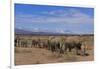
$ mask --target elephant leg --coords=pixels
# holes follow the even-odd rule
[[[76,49],[76,55],[80,55],[80,50]]]
[[[71,50],[73,49],[69,48],[69,52],[73,51]]]

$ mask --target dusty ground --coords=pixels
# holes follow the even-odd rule
[[[21,65],[36,64],[41,64],[50,63],[54,63],[69,62],[84,61],[90,61],[94,60],[93,48],[89,50],[88,49],[89,56],[76,56],[74,52],[63,54],[65,55],[58,55],[57,53],[53,53],[50,51],[45,49],[37,48],[16,48],[15,59],[15,64],[17,65]]]

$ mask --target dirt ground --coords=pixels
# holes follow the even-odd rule
[[[89,56],[79,56],[75,55],[75,52],[73,52],[67,53],[63,55],[59,55],[58,53],[53,53],[50,51],[45,49],[37,48],[15,48],[15,65],[21,65],[36,64],[40,64],[55,63],[67,62],[71,62],[86,61],[93,61],[94,59],[94,53],[93,48],[92,47],[94,46],[90,47],[93,49],[91,49],[88,50]]]

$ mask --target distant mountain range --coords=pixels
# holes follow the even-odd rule
[[[75,34],[72,32],[68,31],[61,33],[63,32],[55,32],[43,31],[29,31],[16,28],[15,29],[15,34],[20,35],[78,35],[80,34]],[[91,34],[90,33],[90,35],[91,35]]]
[[[19,29],[15,28],[15,34],[24,35],[64,35],[64,34],[56,32],[48,32],[40,31],[42,32],[38,31],[30,31]]]
[[[15,29],[15,34],[33,34],[33,32],[20,29],[16,28]]]

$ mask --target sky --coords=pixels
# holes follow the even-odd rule
[[[94,31],[94,9],[92,8],[76,7],[62,6],[58,6],[42,5],[26,4],[15,4],[14,14],[15,18],[15,28],[19,29],[28,30],[26,31],[31,31],[42,32],[40,31],[49,32],[53,32],[68,33],[84,34],[90,34],[92,33],[93,35]]]

